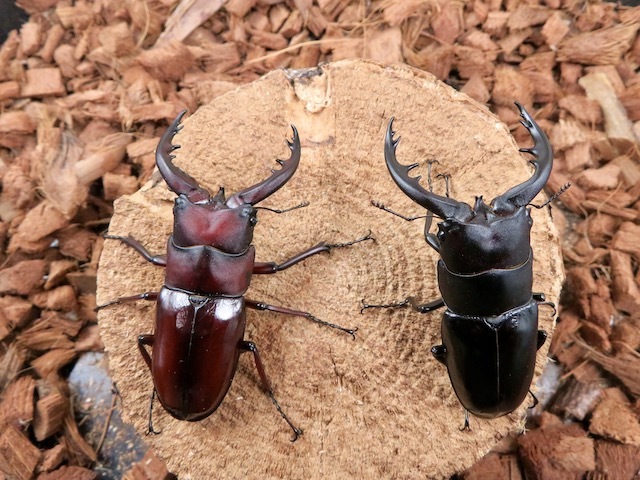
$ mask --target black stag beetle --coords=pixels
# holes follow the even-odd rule
[[[449,197],[436,194],[423,188],[419,183],[420,177],[410,177],[409,172],[419,164],[403,165],[396,160],[396,149],[400,138],[394,140],[393,117],[389,123],[384,150],[387,167],[394,181],[407,196],[427,210],[425,232],[426,242],[441,255],[436,268],[441,298],[419,306],[411,296],[401,303],[382,305],[363,304],[363,308],[410,306],[422,314],[446,306],[441,325],[442,344],[432,347],[431,351],[435,358],[447,367],[452,386],[465,411],[464,429],[469,429],[468,412],[483,418],[493,418],[510,413],[522,403],[529,389],[534,371],[537,350],[545,343],[547,334],[538,328],[538,304],[554,305],[540,293],[532,293],[533,275],[532,267],[533,257],[530,245],[531,216],[529,206],[541,207],[530,203],[546,184],[552,168],[552,150],[547,137],[524,108],[516,102],[525,126],[534,140],[534,147],[519,150],[534,155],[533,165],[536,170],[531,178],[494,199],[488,206],[480,195],[472,206]],[[441,219],[437,233],[428,233],[434,215]],[[376,202],[372,202],[375,206],[408,220],[425,217],[405,217]]]
[[[160,172],[170,189],[178,195],[175,201],[173,233],[168,240],[166,255],[151,255],[135,238],[110,235],[104,237],[118,240],[131,247],[153,264],[166,267],[165,283],[161,290],[120,298],[102,305],[98,309],[114,304],[139,300],[157,301],[155,333],[138,336],[139,350],[153,377],[154,391],[163,407],[174,417],[181,420],[198,421],[212,414],[222,401],[230,387],[241,352],[252,352],[262,385],[280,414],[293,430],[293,442],[302,432],[289,419],[276,400],[255,343],[243,340],[246,322],[245,308],[271,311],[293,316],[300,316],[323,325],[341,330],[353,336],[355,331],[319,319],[308,313],[243,298],[253,274],[271,274],[288,268],[313,255],[373,238],[370,234],[355,241],[341,244],[319,244],[296,255],[280,264],[255,261],[255,248],[251,243],[257,219],[257,204],[274,193],[290,179],[299,165],[301,149],[298,133],[293,125],[293,141],[287,142],[292,154],[287,161],[277,160],[282,167],[265,180],[226,198],[223,187],[214,197],[195,180],[173,164],[171,152],[180,147],[172,144],[172,139],[181,127],[180,122],[186,111],[182,111],[161,138],[156,153],[156,162]],[[158,433],[153,430],[150,406],[149,432]],[[266,209],[278,213],[289,210]],[[152,347],[151,355],[145,347]]]

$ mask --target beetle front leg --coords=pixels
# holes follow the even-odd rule
[[[291,440],[293,443],[303,433],[302,430],[296,427],[282,409],[275,397],[271,386],[265,371],[262,361],[255,343],[248,341],[243,341],[239,347],[245,352],[249,352],[253,353],[255,365],[261,380],[263,387],[266,391],[269,397],[284,420],[286,421],[293,431],[294,436]]]
[[[140,300],[152,301],[156,301],[159,294],[159,292],[145,292],[130,296],[120,297],[118,298],[99,305],[94,308],[96,312],[106,307],[117,304],[128,303]]]
[[[319,324],[340,330],[351,335],[355,340],[355,333],[358,328],[348,329],[339,325],[322,320],[307,312],[271,305],[261,302],[245,299],[245,304],[247,308],[264,311],[265,310],[280,313],[287,315],[302,317]]]
[[[253,274],[272,274],[286,269],[314,255],[325,252],[329,252],[335,248],[341,248],[351,246],[358,243],[369,240],[374,240],[371,232],[369,231],[367,235],[350,242],[333,244],[329,244],[322,242],[288,259],[280,264],[276,264],[275,262],[255,262],[253,270]]]
[[[111,239],[118,240],[132,248],[142,256],[146,260],[155,265],[160,266],[166,266],[166,255],[153,255],[139,242],[131,236],[119,236],[106,234],[102,236],[106,239]]]
[[[397,303],[381,304],[366,304],[363,299],[362,303],[361,314],[365,309],[372,308],[397,308],[409,306],[414,310],[420,313],[427,313],[445,306],[443,299],[441,298],[422,304],[418,304],[415,299],[416,298],[410,296],[403,301]]]

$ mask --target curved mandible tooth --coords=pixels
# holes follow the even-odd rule
[[[279,169],[272,169],[272,175],[266,179],[231,196],[227,201],[227,206],[233,208],[243,204],[249,204],[254,205],[273,194],[285,184],[294,174],[299,164],[301,155],[301,146],[298,132],[295,126],[291,125],[293,133],[293,140],[286,142],[291,152],[290,158],[287,160],[276,159],[277,163],[283,167]]]
[[[535,170],[531,178],[520,184],[510,189],[503,194],[495,198],[491,203],[495,213],[501,214],[514,212],[518,208],[528,205],[533,199],[544,187],[550,175],[553,163],[553,154],[551,145],[547,137],[539,126],[526,110],[520,103],[515,102],[520,112],[522,119],[520,123],[528,130],[534,142],[534,146],[519,149],[521,152],[528,153],[534,156],[534,160],[530,161],[534,166]]]
[[[394,118],[392,117],[389,123],[385,139],[385,146],[384,150],[386,163],[392,178],[401,190],[414,201],[441,218],[454,218],[458,220],[463,221],[469,217],[472,212],[471,207],[467,204],[448,197],[441,196],[428,191],[419,184],[420,176],[413,178],[409,176],[409,172],[419,165],[416,163],[406,166],[399,163],[396,158],[396,149],[401,137],[394,140],[393,122]]]
[[[178,195],[185,194],[190,201],[195,203],[209,200],[210,196],[209,192],[200,186],[196,180],[174,165],[172,161],[176,156],[170,154],[181,146],[172,144],[173,137],[184,127],[180,123],[187,110],[183,110],[176,118],[163,134],[156,150],[156,163],[161,174],[170,189]]]

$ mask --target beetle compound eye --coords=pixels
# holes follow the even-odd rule
[[[258,220],[256,216],[252,216],[249,222],[251,226],[255,226],[258,222]]]

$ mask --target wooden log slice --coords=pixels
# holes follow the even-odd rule
[[[156,452],[180,478],[445,478],[468,467],[511,431],[521,429],[529,399],[513,414],[489,421],[471,416],[471,432],[460,431],[465,414],[452,389],[445,368],[432,357],[429,347],[440,342],[441,312],[421,315],[406,309],[360,311],[362,299],[374,304],[401,300],[411,294],[424,302],[439,296],[435,274],[437,255],[423,240],[424,221],[407,222],[371,206],[373,199],[407,215],[426,213],[400,191],[389,176],[383,157],[383,140],[390,116],[396,116],[395,128],[403,138],[397,158],[404,164],[422,162],[418,172],[426,176],[426,159],[438,159],[434,169],[435,192],[444,193],[444,182],[436,173],[451,174],[451,196],[470,203],[479,193],[489,200],[529,177],[533,172],[505,126],[484,107],[423,72],[404,67],[385,67],[365,61],[342,61],[314,71],[276,72],[218,98],[189,117],[173,143],[182,145],[175,162],[214,194],[222,184],[230,194],[268,177],[276,158],[289,158],[284,139],[291,136],[290,124],[296,124],[302,140],[302,159],[298,171],[284,187],[261,204],[282,209],[309,200],[310,206],[280,215],[261,210],[254,238],[258,261],[282,261],[320,241],[345,242],[372,232],[377,240],[316,256],[279,274],[254,276],[247,298],[308,311],[327,321],[358,328],[357,339],[303,319],[249,310],[246,338],[257,343],[279,402],[305,435],[291,444],[291,432],[261,388],[251,355],[243,355],[231,389],[219,409],[206,420],[193,423],[174,420],[157,405],[153,416],[160,435],[146,437]],[[146,430],[152,379],[136,347],[136,335],[154,331],[154,303],[139,302],[105,309],[100,314],[100,324],[113,375],[121,392],[125,417],[142,433]],[[134,236],[155,253],[162,253],[172,226],[173,195],[158,175],[140,191],[118,200],[109,233]],[[161,287],[164,272],[115,240],[105,242],[99,274],[99,302]],[[563,275],[558,236],[546,210],[533,210],[534,289],[557,301]],[[554,326],[550,309],[541,308],[540,326],[550,332]],[[546,346],[538,354],[537,374],[546,362]]]

